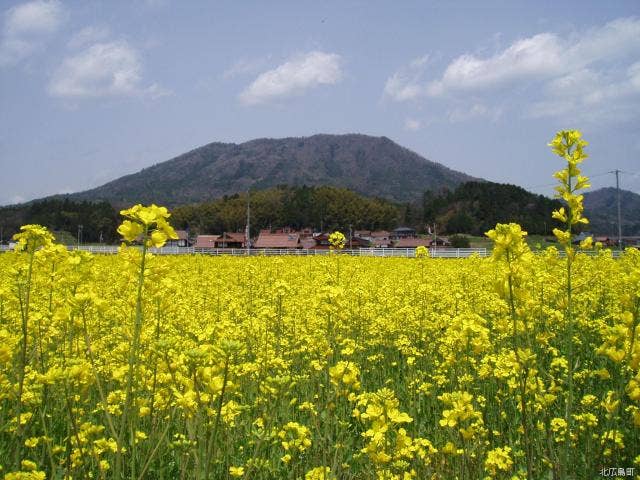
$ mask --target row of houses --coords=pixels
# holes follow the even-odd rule
[[[573,238],[572,244],[578,244],[588,237],[592,237],[593,242],[601,243],[605,247],[614,247],[618,245],[619,241],[617,237],[607,236],[598,236],[594,235],[590,232],[581,232]],[[621,245],[623,248],[628,247],[640,247],[640,236],[626,236],[621,238]],[[555,238],[551,237],[547,241],[555,242]]]
[[[345,248],[353,249],[364,248],[415,248],[419,246],[431,247],[438,246],[449,246],[450,242],[447,237],[427,238],[421,238],[417,236],[415,230],[407,227],[403,227],[390,231],[354,230],[351,235],[347,236]],[[310,229],[296,230],[285,228],[273,231],[266,229],[260,231],[258,237],[250,241],[249,247],[259,249],[329,249],[329,233],[322,233],[314,232]],[[166,246],[173,246],[182,247],[193,246],[200,249],[214,249],[231,248],[242,249],[247,248],[247,239],[245,233],[225,232],[220,235],[199,235],[192,240],[185,230],[176,231],[179,239],[168,242]]]

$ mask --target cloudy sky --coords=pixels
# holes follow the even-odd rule
[[[622,187],[640,193],[640,3],[636,1],[414,1],[265,1],[91,0],[39,0],[24,2],[0,0],[0,205],[52,194],[86,189],[214,141],[240,142],[255,138],[354,132],[388,137],[430,159],[464,172],[494,181],[514,183],[544,194],[552,193],[552,172],[562,167],[546,145],[557,129],[580,128],[591,145],[584,171],[593,176],[593,188],[615,184],[609,170],[622,169]]]

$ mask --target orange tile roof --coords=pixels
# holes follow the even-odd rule
[[[253,248],[296,248],[300,247],[300,237],[298,233],[271,233],[261,232]]]
[[[224,232],[222,236],[219,237],[219,240],[228,240],[240,242],[245,242],[245,233],[243,232]]]
[[[430,246],[431,239],[418,238],[402,238],[395,241],[394,247],[401,248],[415,248],[419,246],[423,246],[427,247]]]
[[[188,240],[188,233],[184,230],[177,230],[175,231],[177,235],[179,240]]]
[[[215,248],[215,242],[221,237],[218,235],[198,235],[196,239],[195,248]]]

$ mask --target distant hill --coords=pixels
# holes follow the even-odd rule
[[[346,232],[350,226],[354,229],[392,229],[402,225],[414,227],[420,232],[425,232],[427,225],[437,224],[437,232],[445,234],[464,233],[482,235],[498,223],[518,222],[531,234],[550,234],[555,222],[551,217],[552,211],[561,207],[559,201],[529,192],[518,186],[488,182],[465,182],[453,190],[429,191],[425,192],[421,201],[400,204],[381,199],[365,197],[346,189],[328,186],[314,187],[281,187],[251,192],[251,223],[254,233],[263,228],[287,226],[297,228],[310,227],[316,230],[330,231],[336,229]],[[198,204],[176,207],[173,211],[172,221],[177,227],[202,233],[243,230],[245,226],[247,197],[245,192],[216,200]]]
[[[52,231],[66,233],[64,242],[70,237],[76,239],[80,236],[84,242],[97,242],[102,241],[106,243],[117,242],[120,238],[116,231],[117,226],[121,221],[121,217],[111,204],[104,202],[73,201],[68,199],[49,198],[18,205],[0,207],[0,227],[2,231],[1,240],[6,242],[19,230],[21,225],[32,224],[39,224],[45,226]]]
[[[384,137],[373,137],[359,134],[333,135],[320,134],[309,137],[274,139],[259,139],[240,144],[212,143],[130,175],[124,176],[99,187],[67,196],[75,200],[104,200],[116,205],[153,202],[173,206],[211,200],[251,189],[260,190],[282,185],[297,186],[317,186],[324,185],[347,188],[363,195],[379,197],[400,202],[419,199],[425,190],[451,189],[464,182],[477,179],[426,159]]]
[[[425,192],[422,205],[423,217],[426,224],[436,223],[439,230],[449,233],[469,233],[482,236],[487,231],[495,227],[496,223],[519,223],[529,234],[550,234],[553,227],[557,226],[551,215],[553,210],[560,208],[560,202],[541,195],[532,193],[518,186],[491,182],[465,182],[452,191],[435,192]]]
[[[616,189],[612,187],[606,187],[590,192],[584,194],[585,214],[590,221],[590,229],[593,233],[598,234],[616,236],[618,232],[617,219],[617,196]],[[636,235],[640,235],[640,195],[626,190],[621,190],[621,206],[622,232],[623,236]]]
[[[279,186],[279,187],[251,192],[251,231],[254,236],[262,229],[269,228],[290,227],[297,229],[309,227],[317,231],[327,231],[340,230],[346,233],[350,229],[393,229],[404,222],[402,206],[387,200],[363,196],[347,189],[329,186],[309,187],[305,186],[299,187]],[[246,224],[247,194],[245,192],[206,202],[181,206],[172,210],[172,224],[181,229],[187,229],[193,233],[221,233],[225,231],[244,231]]]

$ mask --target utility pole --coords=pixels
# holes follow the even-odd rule
[[[621,216],[621,206],[620,195],[619,180],[619,176],[620,170],[616,168],[615,172],[616,178],[617,201],[617,205],[618,227],[618,243],[619,249],[622,249],[622,239]]]
[[[349,224],[349,249],[352,250],[352,224]]]
[[[83,225],[80,224],[79,226],[78,224],[77,241],[78,249],[80,248],[82,240]]]
[[[246,239],[246,250],[248,256],[250,253],[250,188],[247,192],[247,218],[245,235]]]

